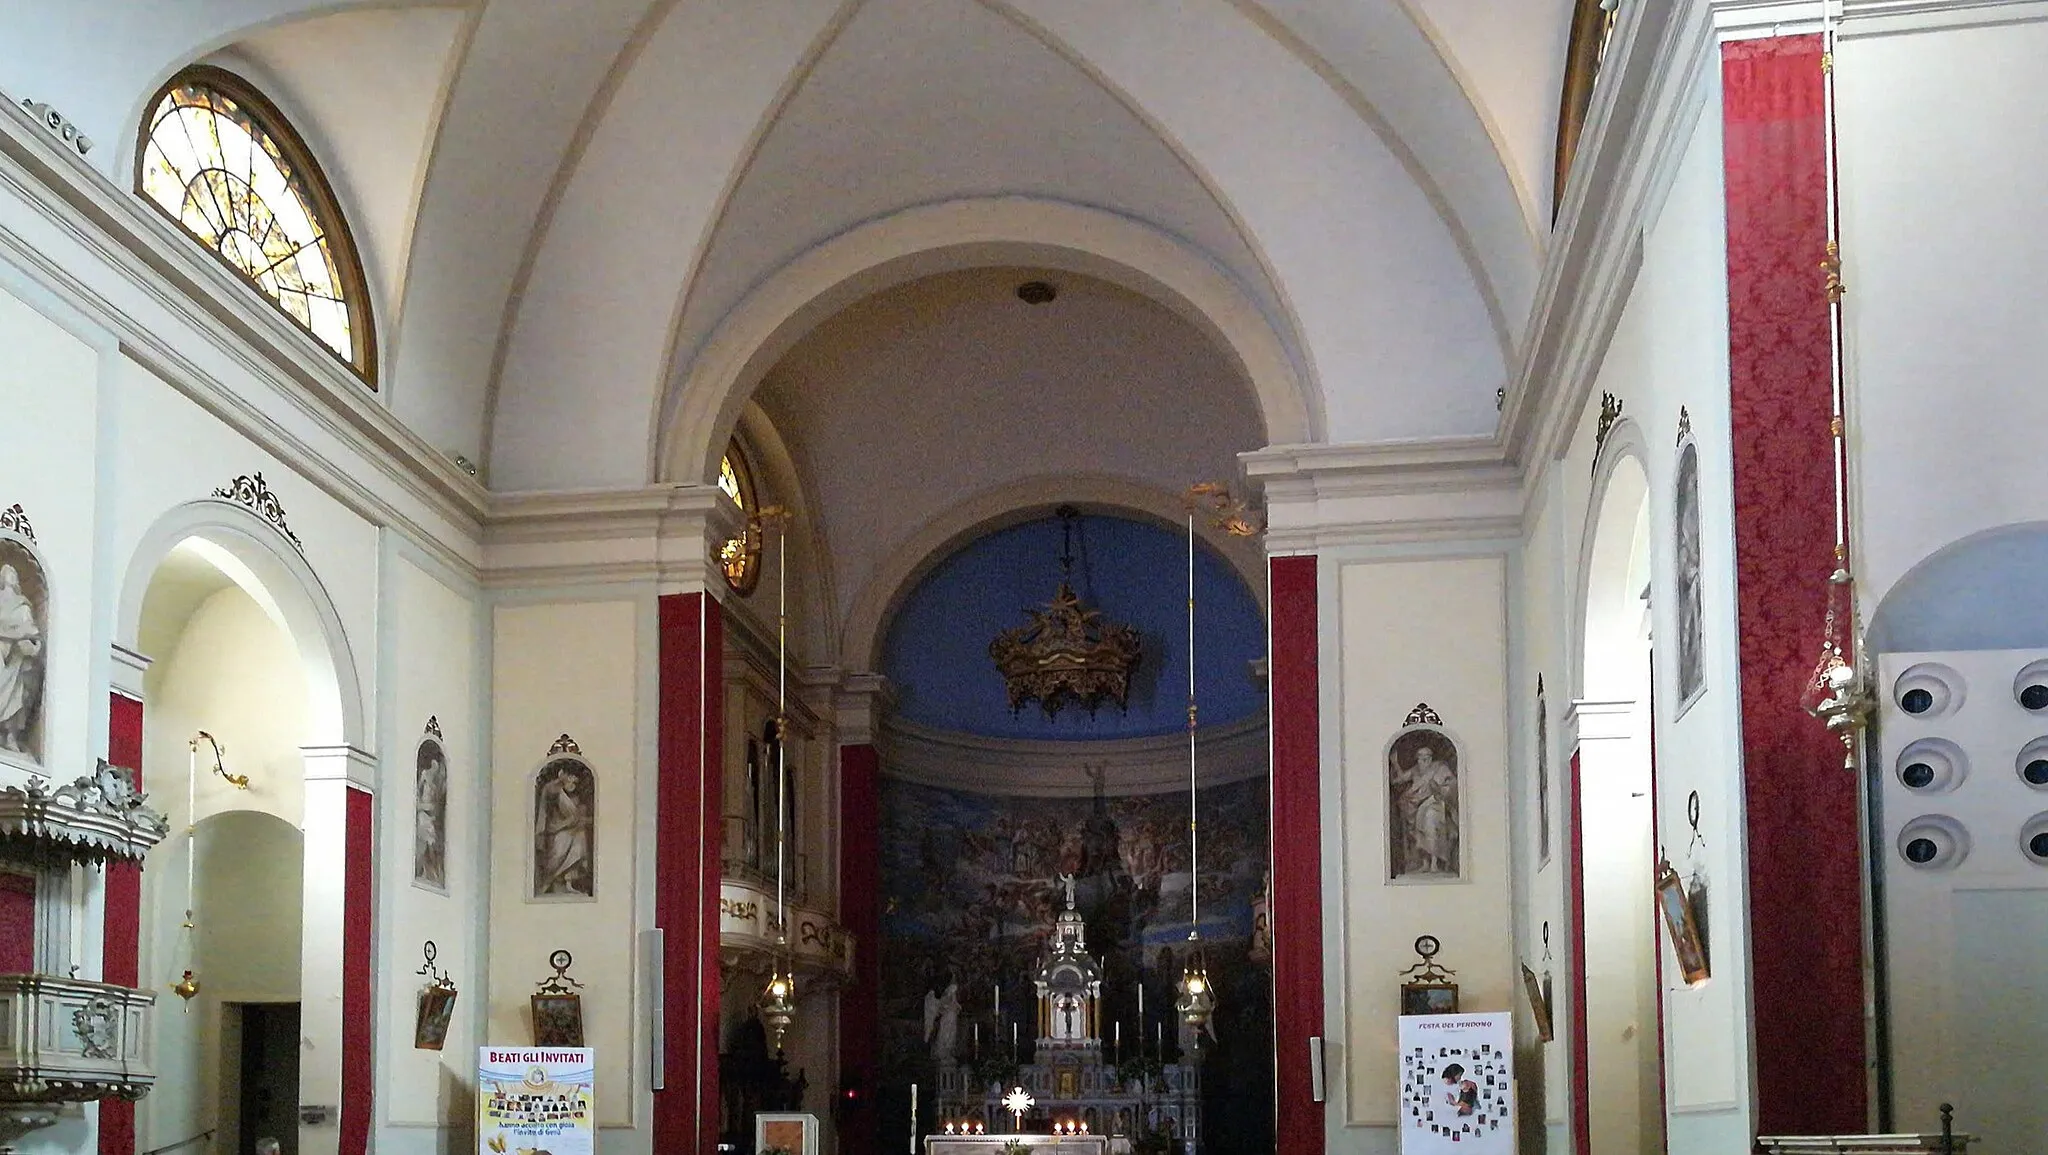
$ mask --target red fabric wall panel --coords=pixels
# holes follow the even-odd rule
[[[1798,705],[1803,683],[1818,655],[1834,545],[1830,317],[1821,268],[1827,240],[1826,129],[1821,38],[1800,36],[1732,42],[1723,47],[1724,115],[1735,536],[1756,1056],[1757,1126],[1764,1134],[1856,1133],[1867,1129],[1862,971],[1862,898],[1857,777],[1842,770],[1840,745]]]
[[[880,814],[879,755],[873,744],[841,746],[841,912],[846,925],[854,935],[857,949],[854,982],[843,991],[840,1022],[840,1065],[843,1087],[856,1093],[851,1100],[842,1098],[839,1119],[840,1150],[848,1155],[878,1155],[881,1150],[877,1095],[879,1084],[880,1036]]]
[[[141,869],[135,865],[113,865],[106,869],[104,889],[102,978],[106,982],[133,987],[140,986],[139,957]],[[110,696],[108,761],[134,770],[141,787],[144,708],[142,701],[114,692]],[[99,1107],[98,1155],[133,1155],[136,1149],[135,1104],[107,1099]]]
[[[1325,1150],[1325,1109],[1313,1099],[1309,1060],[1309,1038],[1324,1035],[1323,934],[1321,881],[1317,557],[1296,556],[1273,559],[1270,564],[1272,787],[1273,882],[1271,898],[1277,1068],[1276,1097],[1278,1148],[1299,1155],[1318,1155]]]
[[[351,788],[346,791],[345,840],[345,890],[342,933],[342,1080],[338,1147],[342,1155],[363,1155],[368,1150],[373,1107],[373,1071],[374,1055],[372,983],[374,964],[375,874],[374,851],[375,798],[366,791]]]
[[[1574,1155],[1591,1155],[1590,1124],[1589,1030],[1586,1004],[1587,994],[1584,853],[1581,759],[1578,749],[1573,751],[1569,769],[1570,786],[1569,903],[1571,922],[1571,949],[1569,975],[1571,1010],[1569,1043],[1571,1060],[1571,1123]]]
[[[654,1093],[654,1149],[663,1152],[710,1152],[716,1146],[720,1118],[717,1059],[719,990],[718,903],[721,866],[719,803],[722,776],[723,662],[722,611],[716,600],[702,594],[667,595],[659,599],[659,754],[655,918],[664,933],[664,1088]]]
[[[35,876],[0,870],[0,974],[32,973],[35,968],[35,909],[36,881]]]

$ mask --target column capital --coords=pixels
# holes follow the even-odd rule
[[[122,696],[138,702],[145,701],[144,685],[146,673],[153,661],[150,657],[116,643],[111,646],[111,663],[110,682],[112,690]]]
[[[375,755],[350,745],[301,746],[305,767],[305,777],[308,782],[337,781],[372,794],[376,791],[377,760]]]
[[[874,744],[883,713],[895,703],[895,690],[884,675],[871,672],[844,673],[835,690],[833,702],[841,745]]]
[[[1574,699],[1567,708],[1563,720],[1568,747],[1584,742],[1624,739],[1631,737],[1631,720],[1637,703],[1632,699]]]
[[[1267,519],[1266,549],[1273,556],[1320,552],[1335,547],[1518,537],[1526,498],[1521,473],[1491,437],[1400,442],[1271,446],[1239,455],[1248,480],[1264,488]]]
[[[493,497],[486,539],[484,583],[498,589],[602,583],[657,583],[660,594],[707,593],[722,600],[729,590],[718,562],[719,548],[741,533],[745,521],[738,507],[716,485],[662,485],[613,490],[507,494]]]

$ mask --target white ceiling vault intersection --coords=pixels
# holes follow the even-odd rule
[[[662,429],[721,324],[802,255],[894,213],[950,202],[1021,196],[1129,218],[1213,267],[1259,315],[1312,398],[1310,439],[1346,443],[1488,434],[1529,307],[1548,229],[1549,157],[1570,0],[609,0],[412,3],[401,0],[142,0],[62,5],[0,0],[0,89],[54,104],[103,146],[91,159],[125,186],[135,124],[151,92],[181,65],[217,55],[257,71],[326,165],[362,236],[384,352],[385,404],[432,445],[484,462],[496,490],[628,487],[662,479]]]

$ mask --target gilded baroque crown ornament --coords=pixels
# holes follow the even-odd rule
[[[1098,610],[1087,607],[1071,588],[1072,529],[1080,514],[1072,506],[1063,506],[1057,511],[1063,522],[1062,578],[1051,602],[1043,610],[1028,610],[1029,623],[1001,632],[990,644],[989,653],[1006,682],[1009,706],[1014,712],[1036,699],[1049,719],[1071,702],[1094,712],[1105,701],[1113,701],[1119,709],[1127,708],[1131,676],[1142,655],[1141,639],[1136,628],[1106,621]]]

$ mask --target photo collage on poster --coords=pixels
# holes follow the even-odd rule
[[[1510,1042],[1503,1015],[1461,1016],[1441,1015],[1402,1018],[1400,1080],[1401,1138],[1404,1155],[1454,1151],[1486,1153],[1512,1151],[1514,1142],[1513,1071]]]

